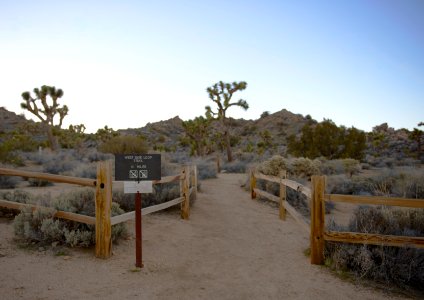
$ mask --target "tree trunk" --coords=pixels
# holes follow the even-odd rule
[[[52,151],[56,151],[58,149],[58,145],[57,141],[56,136],[54,136],[53,132],[52,127],[46,124],[45,124],[47,135],[49,141],[50,147]]]

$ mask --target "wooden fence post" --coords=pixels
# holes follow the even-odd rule
[[[312,178],[312,190],[311,213],[311,226],[310,237],[311,259],[311,264],[324,264],[324,238],[325,212],[324,196],[325,190],[325,176],[317,176],[313,175]]]
[[[256,179],[254,173],[254,169],[251,169],[250,172],[250,185],[251,199],[255,199],[256,197],[256,192],[254,190],[256,187]]]
[[[280,191],[279,196],[280,200],[279,207],[279,216],[281,220],[285,220],[286,218],[286,210],[284,206],[284,202],[286,201],[286,186],[287,185],[283,184],[282,180],[287,178],[287,174],[286,170],[282,170],[280,173]]]
[[[186,220],[189,219],[190,211],[190,191],[189,187],[190,179],[190,168],[189,166],[185,166],[182,171],[184,176],[184,178],[180,183],[180,189],[181,197],[185,197],[182,203],[181,204],[181,218]]]
[[[197,197],[197,165],[194,165],[192,166],[193,174],[191,177],[191,184],[193,188],[193,199],[196,199]]]
[[[96,235],[95,256],[101,258],[109,258],[111,255],[111,248],[112,244],[111,237],[111,215],[112,193],[112,167],[110,161],[102,161],[97,164],[97,179],[96,184],[95,207],[96,226],[95,229]]]

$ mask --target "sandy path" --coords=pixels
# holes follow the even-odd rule
[[[202,190],[191,212],[190,221],[180,220],[178,210],[154,214],[143,217],[143,260],[146,267],[139,272],[131,272],[135,261],[134,240],[127,240],[113,246],[114,256],[108,260],[94,259],[93,250],[70,250],[69,259],[54,255],[52,251],[33,251],[18,249],[12,242],[13,235],[11,223],[0,219],[0,299],[7,299],[386,299],[391,297],[381,291],[356,285],[337,278],[322,267],[310,265],[303,252],[308,246],[308,237],[290,216],[285,223],[278,219],[278,210],[262,203],[250,200],[249,194],[239,187],[240,175],[222,174],[219,178],[202,182]],[[133,223],[128,222],[132,229]]]

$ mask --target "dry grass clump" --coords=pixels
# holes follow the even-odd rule
[[[326,264],[335,270],[351,272],[356,276],[360,278],[366,278],[389,284],[394,284],[403,287],[412,287],[416,289],[424,291],[424,249],[380,246],[368,245],[360,245],[340,243],[329,243],[326,243]],[[374,233],[387,235],[419,236],[424,237],[424,211],[417,209],[398,209],[383,207],[359,207],[355,212],[353,217],[348,226],[344,227],[338,226],[333,222],[329,224],[329,230],[369,233]]]

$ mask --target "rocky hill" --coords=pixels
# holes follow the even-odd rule
[[[16,113],[9,111],[3,107],[0,107],[0,134],[3,133],[8,133],[18,128],[22,125],[29,124],[34,122],[30,120],[28,120],[22,115],[17,115]]]
[[[234,119],[230,118],[231,133],[235,140],[234,152],[254,152],[267,151],[272,153],[285,154],[287,147],[287,136],[300,134],[302,127],[307,123],[317,123],[309,116],[305,116],[282,109],[283,110],[270,114],[264,114],[258,119],[254,120]],[[367,133],[368,146],[366,152],[367,156],[372,158],[379,157],[389,157],[396,160],[414,157],[417,147],[409,138],[410,131],[403,129],[395,130],[386,123],[374,127],[372,132]],[[163,151],[188,151],[188,147],[181,146],[181,138],[185,136],[182,120],[178,115],[171,119],[147,124],[143,127],[117,130],[122,134],[129,135],[139,135],[144,137],[154,150]],[[0,106],[0,136],[11,132],[19,128],[34,128],[38,123],[28,120],[23,116],[9,111]],[[35,139],[45,138],[40,130]],[[260,144],[267,145],[261,149]],[[212,126],[212,131],[217,128]]]

